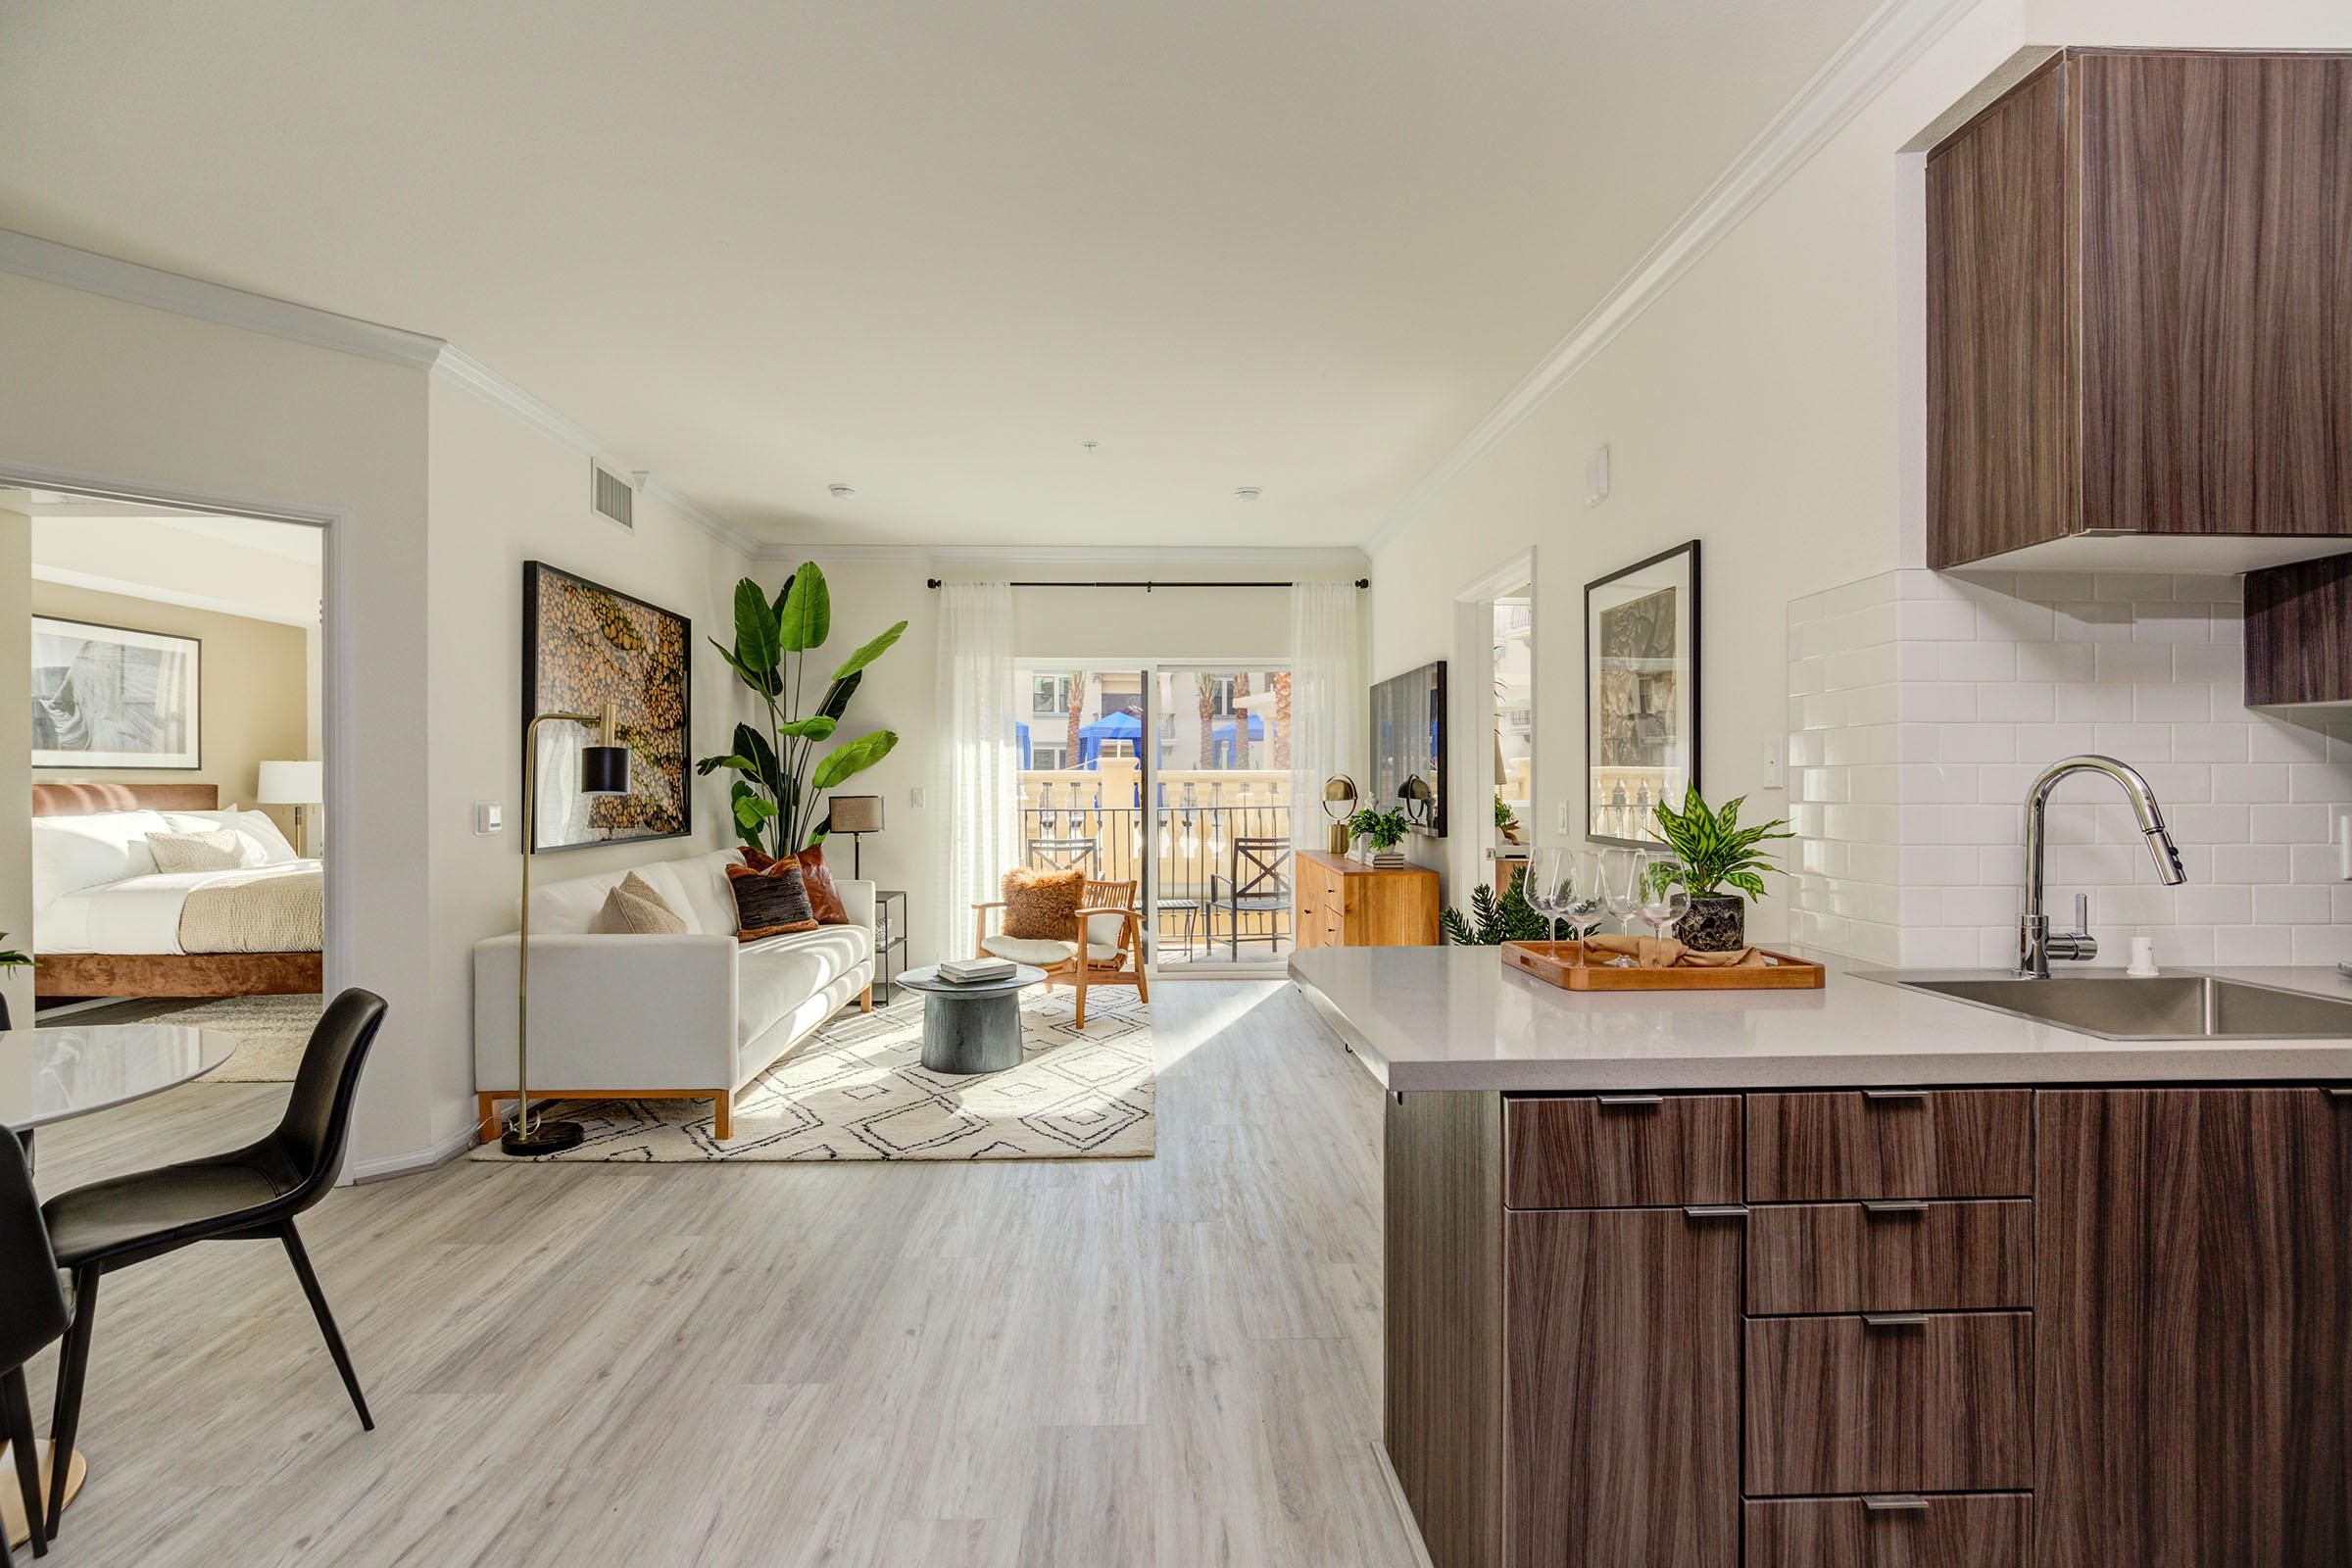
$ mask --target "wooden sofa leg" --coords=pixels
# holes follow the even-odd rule
[[[870,1013],[874,1006],[872,991],[872,986],[869,982],[861,991],[859,999],[860,1012]]]
[[[713,1096],[714,1111],[714,1137],[723,1143],[733,1136],[731,1091],[720,1090]]]
[[[487,1144],[497,1139],[501,1134],[501,1124],[497,1116],[497,1102],[500,1097],[490,1093],[477,1094],[477,1142]]]

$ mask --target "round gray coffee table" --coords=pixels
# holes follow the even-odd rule
[[[1018,1065],[1022,1058],[1018,992],[1046,980],[1044,969],[1020,964],[1004,979],[964,984],[942,980],[932,965],[898,974],[895,984],[925,996],[922,1065],[933,1072],[963,1075],[1001,1071]]]

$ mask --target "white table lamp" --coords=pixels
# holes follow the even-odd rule
[[[257,803],[264,805],[289,805],[293,807],[297,841],[302,853],[309,853],[305,823],[306,808],[321,805],[323,800],[323,764],[319,760],[266,760],[260,763]]]

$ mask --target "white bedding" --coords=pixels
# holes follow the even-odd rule
[[[119,954],[182,955],[178,934],[182,906],[192,889],[225,879],[271,875],[316,875],[320,863],[318,859],[294,859],[263,867],[231,870],[148,874],[85,888],[59,897],[34,916],[35,956],[46,954]]]

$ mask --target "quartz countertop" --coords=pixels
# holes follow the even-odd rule
[[[1293,954],[1288,971],[1333,1031],[1388,1089],[1588,1092],[1999,1084],[2352,1080],[2352,1040],[2252,1039],[2108,1040],[1862,978],[1866,966],[1815,954],[1831,970],[1821,991],[1572,993],[1504,967],[1494,948],[1435,947],[1399,949],[1313,949]],[[2330,966],[2178,969],[2328,996],[2352,999],[2352,983]]]

